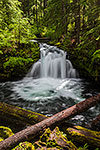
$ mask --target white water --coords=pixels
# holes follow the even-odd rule
[[[74,78],[78,77],[78,73],[77,72],[73,67],[71,63],[67,58],[66,60],[66,52],[65,52],[54,46],[52,46],[45,44],[40,44],[40,51],[41,53],[40,60],[34,64],[33,65],[30,72],[26,75],[28,76],[36,78],[49,78],[47,77],[55,78],[59,78],[63,79],[66,78]]]
[[[16,82],[13,82],[13,86],[14,85],[12,89],[13,93],[10,98],[14,101],[15,105],[17,102],[23,104],[25,108],[42,113],[48,114],[60,111],[60,110],[70,106],[84,99],[81,96],[83,89],[82,84],[80,79],[76,78],[78,75],[77,71],[74,69],[71,63],[67,58],[66,60],[66,52],[63,51],[54,46],[50,46],[46,44],[40,44],[40,51],[41,53],[40,60],[34,64],[33,65],[31,69],[28,73],[24,79]],[[24,105],[23,100],[25,100],[25,104]]]

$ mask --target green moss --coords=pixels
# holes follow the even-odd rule
[[[35,150],[34,145],[33,147],[32,143],[27,142],[23,142],[19,144],[19,145],[12,149],[13,150]]]
[[[0,137],[0,142],[4,140],[4,139]]]
[[[14,134],[10,128],[2,126],[0,126],[0,141],[2,141],[2,139],[5,139],[13,135]]]

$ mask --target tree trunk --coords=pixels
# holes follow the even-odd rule
[[[79,45],[80,41],[80,0],[78,0],[78,4],[77,8],[78,6],[77,11],[77,42]]]
[[[42,0],[40,2],[41,13],[40,18],[44,17],[43,16],[43,12],[42,8],[43,10],[42,4]]]
[[[38,4],[37,0],[36,1],[36,5],[35,3],[36,7],[36,23],[38,26]]]
[[[84,31],[85,25],[85,5],[83,5],[83,15],[82,24],[83,22],[82,27],[83,32]]]
[[[29,7],[29,0],[27,0],[27,5],[28,11],[27,9],[28,18],[30,14]]]
[[[45,129],[45,128],[50,127],[56,124],[57,125],[66,119],[68,120],[69,119],[85,111],[91,107],[95,105],[99,102],[100,102],[100,94],[98,94],[98,95],[85,100],[77,104],[73,105],[73,106],[58,113],[49,118],[46,119],[40,122],[25,129],[8,138],[1,142],[0,143],[0,150],[6,150],[10,149],[15,146],[20,142],[27,140],[27,141],[32,138],[33,138],[38,134]]]
[[[45,10],[47,6],[47,0],[44,0],[43,3],[44,8],[43,9],[44,17],[46,13]]]
[[[66,29],[67,25],[67,1],[66,4],[64,0],[60,1],[62,2],[62,12],[61,19],[62,17],[61,21],[62,20],[61,25],[63,28],[62,27],[63,35],[65,35],[66,34],[67,28]]]
[[[75,32],[77,44],[81,43],[80,42],[80,0],[74,0],[75,10],[74,11],[75,25]]]
[[[71,139],[74,143],[80,145],[78,144],[83,145],[87,143],[92,150],[95,148],[96,150],[96,148],[100,148],[100,132],[96,131],[94,131],[84,128],[80,126],[74,126],[73,128],[69,128],[65,131],[67,134],[70,140]]]
[[[67,35],[68,27],[68,2],[66,0],[66,33]]]

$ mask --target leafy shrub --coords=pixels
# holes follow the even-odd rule
[[[8,61],[3,64],[4,68],[6,73],[9,74],[10,77],[15,76],[16,77],[20,77],[18,76],[23,77],[27,71],[29,64],[29,63],[33,62],[32,58],[27,58],[27,59],[20,57],[9,57]]]

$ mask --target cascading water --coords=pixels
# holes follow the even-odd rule
[[[31,71],[26,75],[29,76],[36,78],[42,77],[43,78],[51,77],[52,78],[63,78],[61,79],[68,78],[76,78],[78,75],[77,71],[74,69],[71,63],[67,58],[66,60],[66,52],[65,52],[54,46],[50,46],[46,44],[40,44],[40,48],[41,56],[40,60],[33,65]]]

